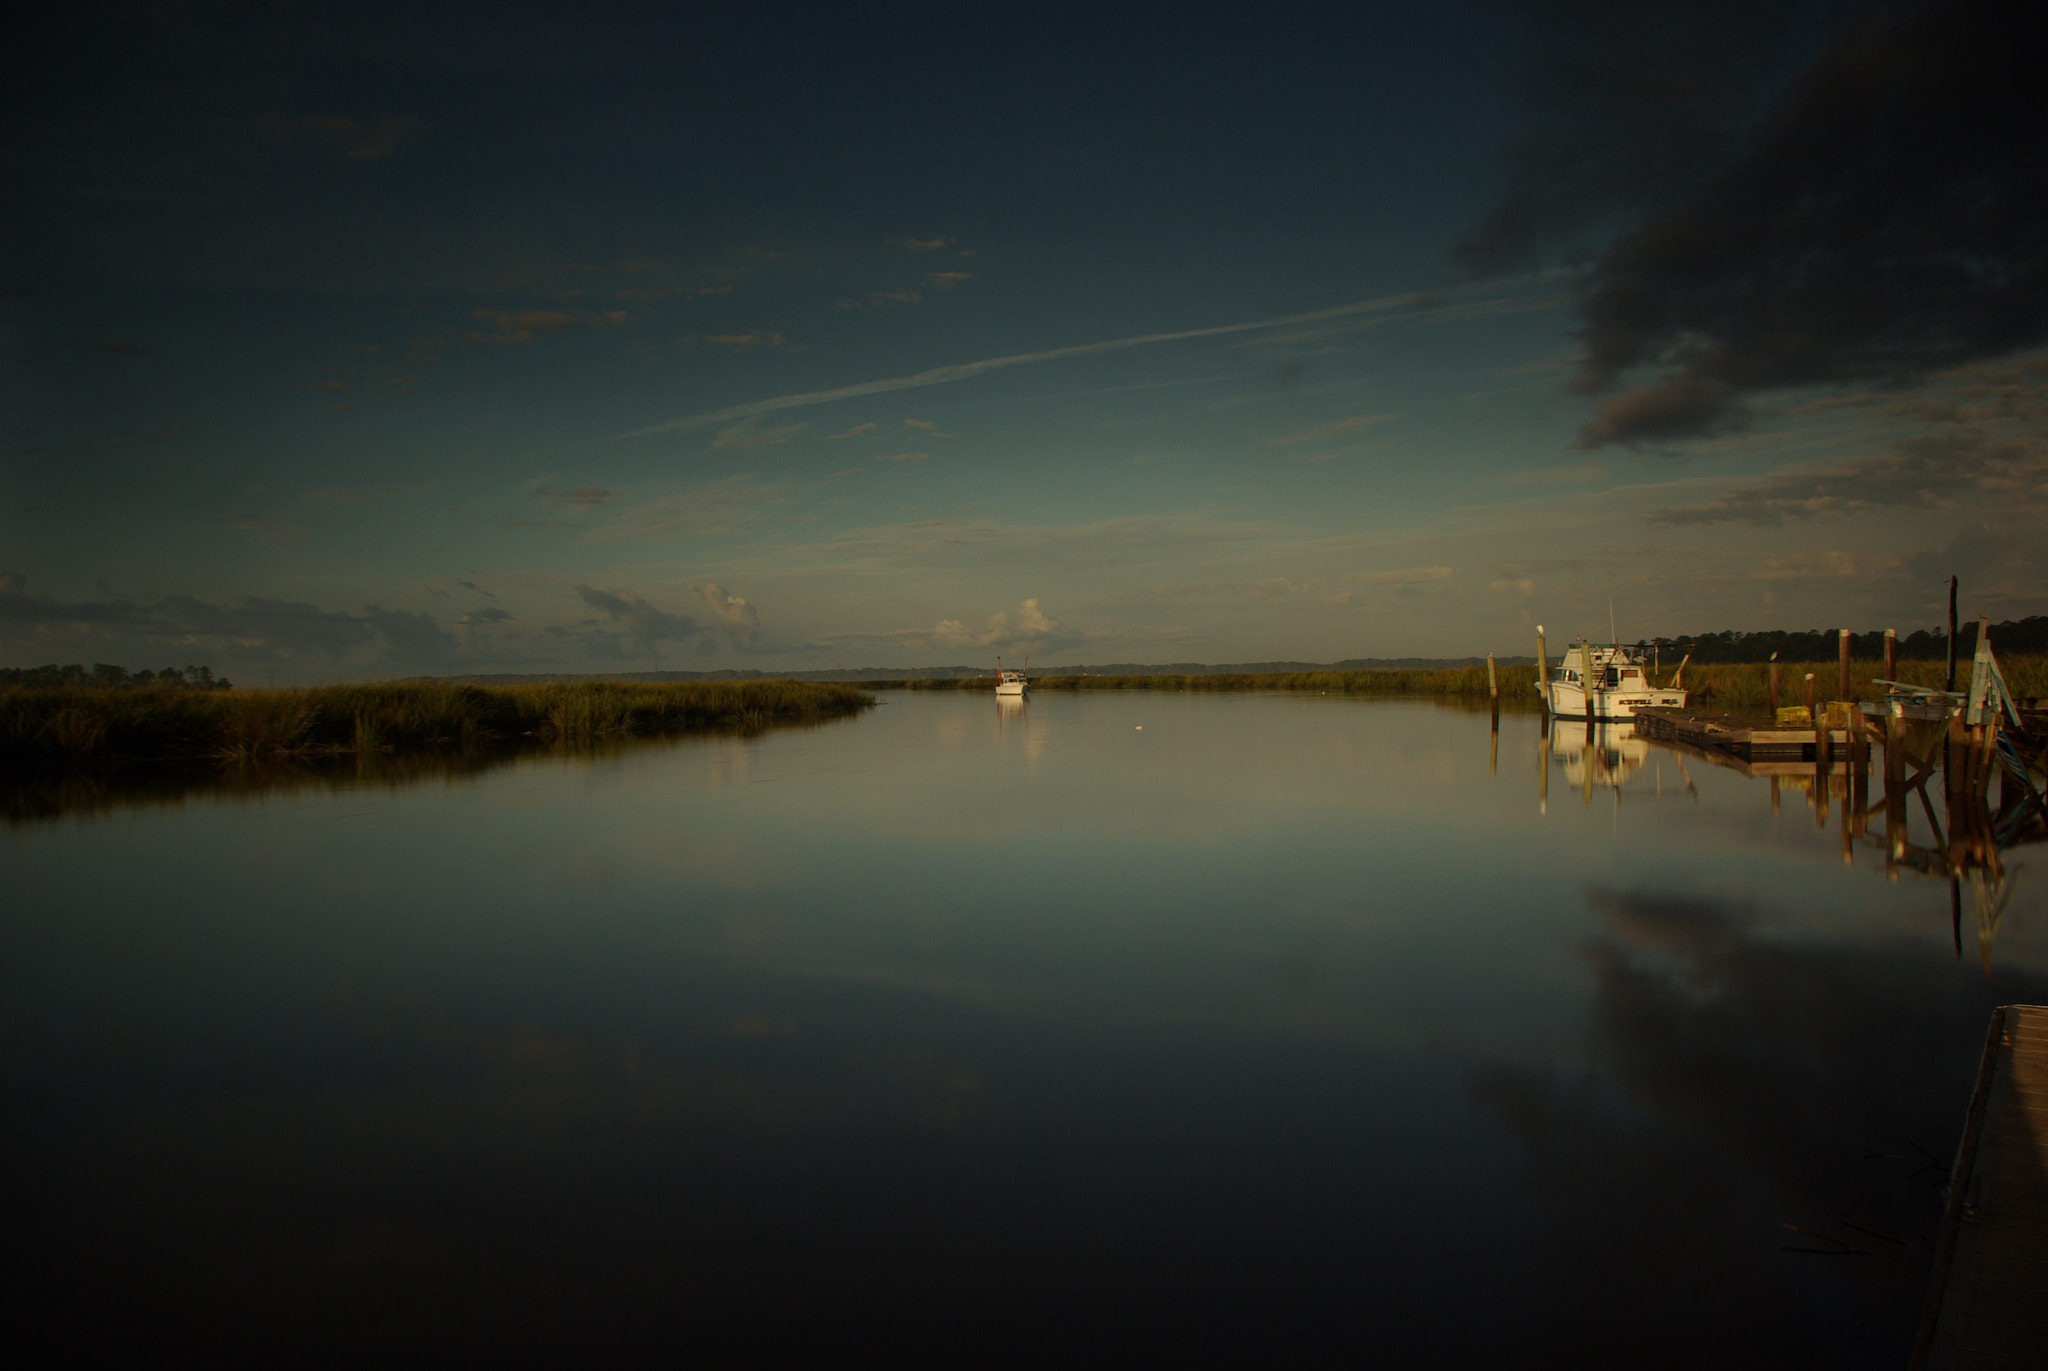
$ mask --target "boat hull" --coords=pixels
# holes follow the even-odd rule
[[[1002,682],[996,688],[997,697],[1023,698],[1029,691],[1025,682]]]
[[[1631,720],[1638,708],[1682,708],[1686,700],[1685,690],[1651,690],[1633,691],[1594,691],[1592,697],[1590,715],[1596,721]],[[1547,683],[1546,702],[1553,717],[1561,719],[1586,719],[1589,714],[1587,695],[1582,688],[1574,684],[1553,681]]]

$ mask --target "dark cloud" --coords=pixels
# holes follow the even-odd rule
[[[382,645],[383,655],[403,661],[427,660],[456,642],[430,615],[366,605],[360,613],[322,609],[309,603],[248,596],[236,603],[215,603],[179,593],[148,601],[112,594],[89,601],[30,595],[23,575],[0,576],[0,641],[10,656],[63,651],[68,638],[89,635],[96,650],[152,655],[169,648],[201,644],[220,660],[275,662],[289,658],[333,659]]]
[[[514,617],[508,612],[496,606],[488,606],[464,613],[457,620],[462,624],[492,624],[510,621]]]
[[[630,644],[651,655],[663,641],[708,645],[714,631],[690,617],[661,611],[630,592],[607,592],[582,583],[575,587],[577,595],[589,606],[604,613],[609,621],[621,630],[616,636],[595,636],[587,643],[594,655],[623,655],[623,648]]]
[[[1533,266],[1546,249],[1582,257],[1616,227],[1617,217],[1679,199],[1725,168],[1732,145],[1784,77],[1813,6],[1762,0],[1534,0],[1509,8],[1527,23],[1520,39],[1532,58],[1523,92],[1527,132],[1509,152],[1510,187],[1453,254],[1478,272],[1496,272]]]
[[[2048,504],[2048,440],[2037,434],[1998,435],[1979,429],[1954,427],[1902,441],[1887,453],[1832,466],[1775,476],[1738,488],[1704,504],[1657,509],[1648,516],[1651,523],[1668,526],[1739,522],[1773,525],[1888,507],[1941,508],[1970,492],[1989,496],[2010,508]]]
[[[455,583],[459,586],[496,601],[498,597],[493,593],[476,584],[472,579],[458,578]]]
[[[1690,75],[1670,62],[1613,69],[1613,77],[1639,84],[1633,117],[1579,131],[1597,142],[1563,160],[1550,190],[1516,189],[1467,248],[1474,260],[1497,260],[1528,247],[1547,221],[1567,222],[1623,199],[1639,207],[1636,219],[1598,254],[1580,296],[1585,357],[1578,388],[1605,393],[1647,368],[1664,374],[1616,395],[1580,436],[1583,446],[1652,443],[1701,434],[1739,420],[1742,397],[1790,387],[1847,382],[1895,384],[2048,340],[2048,145],[2039,136],[2035,65],[2048,33],[2048,12],[2031,5],[1977,0],[1895,12],[1871,7],[1852,15],[1760,115],[1750,117],[1769,68],[1730,49],[1749,38],[1748,17],[1701,4],[1655,7],[1663,33],[1700,32],[1702,60]],[[1760,27],[1760,33],[1797,37],[1796,10]]]

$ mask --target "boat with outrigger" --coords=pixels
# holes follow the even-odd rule
[[[1021,699],[1028,694],[1028,656],[1023,669],[1005,669],[1002,665],[1002,658],[998,656],[998,668],[996,690],[998,698],[1012,697]]]
[[[1648,643],[1595,645],[1581,638],[1537,686],[1551,715],[1560,719],[1627,720],[1640,708],[1683,708],[1688,695],[1680,683],[1689,655],[1673,673],[1669,683],[1659,687],[1654,680],[1658,670]]]

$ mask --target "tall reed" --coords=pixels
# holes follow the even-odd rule
[[[518,738],[574,740],[719,728],[753,730],[850,714],[873,704],[875,698],[852,684],[772,681],[658,683],[601,681],[489,687],[460,682],[376,682],[285,690],[183,691],[0,688],[0,763],[23,767],[57,764],[171,762],[205,758],[240,761],[473,745]]]

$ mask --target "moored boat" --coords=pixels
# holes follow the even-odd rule
[[[1023,697],[1028,694],[1028,657],[1024,669],[1014,670],[1003,668],[999,656],[996,692],[998,697]]]
[[[1677,685],[1682,666],[1667,687],[1657,687],[1640,649],[1625,645],[1593,646],[1582,640],[1566,652],[1547,680],[1537,686],[1554,718],[1632,719],[1637,709],[1647,707],[1684,707],[1688,693]]]

